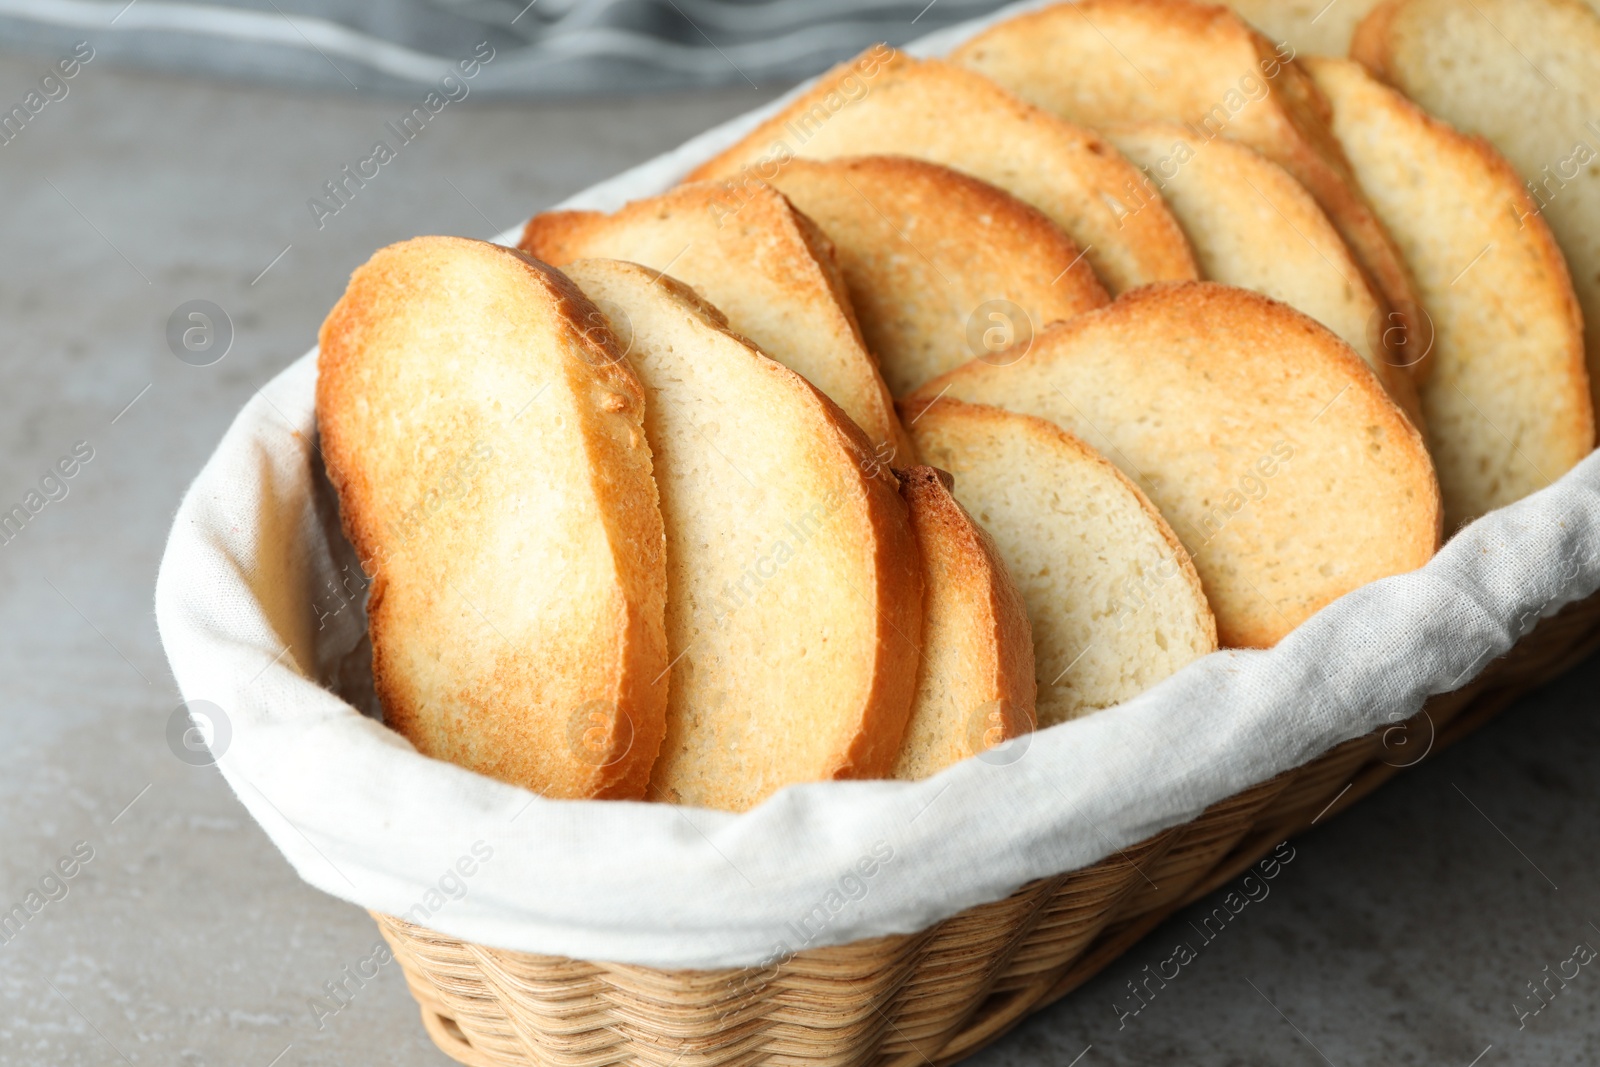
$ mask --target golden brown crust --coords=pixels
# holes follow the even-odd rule
[[[1382,340],[1384,331],[1376,328],[1388,308],[1317,200],[1283,168],[1246,145],[1223,138],[1207,144],[1187,127],[1171,123],[1144,122],[1107,126],[1105,133],[1131,159],[1145,166],[1189,236],[1206,279],[1254,290],[1295,307],[1332,329],[1364,358],[1408,417],[1419,426],[1424,425],[1416,386],[1410,374],[1394,363]]]
[[[525,225],[517,248],[538,260],[557,266],[583,257],[582,252],[583,243],[607,217],[602,212],[577,210],[546,211],[530,218]]]
[[[1325,0],[1226,0],[1246,20],[1274,40],[1291,44],[1301,56],[1344,56],[1348,54],[1351,36],[1356,26],[1378,0],[1339,0],[1331,5]]]
[[[1150,286],[1045,332],[1020,361],[1004,367],[975,361],[918,389],[913,400],[938,396],[998,405],[1050,419],[1095,443],[1146,491],[1190,551],[1217,617],[1219,636],[1225,647],[1269,647],[1316,610],[1369,580],[1414,569],[1430,559],[1440,540],[1442,510],[1437,480],[1420,434],[1384,391],[1370,368],[1338,338],[1303,314],[1253,292],[1206,282]],[[1239,484],[1262,493],[1258,499],[1241,496]],[[1282,463],[1265,461],[1287,443]]]
[[[764,780],[758,790],[731,769],[688,758],[685,739],[692,729],[719,739],[724,726],[716,706],[691,706],[688,688],[675,689],[665,745],[651,781],[652,797],[736,810],[755,804],[787,781],[884,776],[893,762],[914,696],[922,626],[922,579],[915,541],[895,477],[861,429],[830,399],[802,377],[767,357],[745,338],[727,329],[718,311],[682,282],[631,263],[590,259],[570,264],[573,276],[604,306],[614,301],[630,314],[635,349],[651,353],[640,371],[656,392],[683,373],[682,361],[692,359],[725,382],[737,379],[759,409],[754,415],[763,427],[783,425],[783,450],[804,452],[803,470],[752,470],[755,481],[811,478],[837,497],[838,536],[848,538],[850,573],[831,578],[851,615],[867,619],[871,636],[861,679],[850,679],[851,706],[817,711],[851,726],[841,743],[785,781]],[[672,592],[680,619],[676,668],[709,674],[720,670],[717,657],[728,653],[721,643],[722,622],[703,615],[706,605],[685,598],[686,585]],[[685,508],[703,509],[715,505],[681,495],[698,488],[692,467],[678,467],[669,442],[656,442],[664,499],[679,493],[679,506],[666,505],[668,554],[680,549],[684,558],[668,566],[692,565],[677,522]],[[714,345],[703,332],[697,354],[652,367],[665,357],[662,341],[639,334],[646,321],[682,320],[683,312],[717,335]],[[759,535],[782,534],[785,515],[760,515]],[[693,752],[724,752],[720,744],[697,744]],[[787,627],[815,625],[816,619],[792,619]],[[652,423],[649,433],[667,434],[664,423]],[[670,401],[654,409],[665,413],[681,405]],[[723,774],[714,784],[700,780]],[[798,664],[785,662],[790,675]]]
[[[1461,402],[1472,408],[1472,422],[1433,428],[1432,438],[1446,496],[1447,528],[1452,529],[1563,474],[1592,449],[1595,430],[1580,303],[1564,256],[1538,205],[1511,164],[1483,137],[1467,135],[1430,114],[1352,60],[1318,58],[1307,65],[1336,107],[1338,129],[1352,140],[1355,160],[1376,168],[1375,147],[1392,167],[1388,219],[1417,265],[1416,273],[1435,320],[1434,336],[1441,376],[1425,385],[1424,399],[1450,415]],[[1479,438],[1517,440],[1511,469],[1490,462]],[[1469,275],[1454,275],[1457,258],[1475,254],[1454,246],[1458,234],[1462,246],[1495,250]],[[1440,206],[1433,216],[1421,207],[1423,200]],[[1426,180],[1417,178],[1419,165],[1428,167]],[[1534,390],[1516,388],[1532,379]]]
[[[696,289],[727,316],[736,331],[753,339],[768,355],[801,374],[842,406],[868,433],[884,462],[914,460],[910,440],[895,416],[890,395],[865,345],[829,240],[778,191],[757,181],[742,186],[733,198],[722,184],[688,184],[656,197],[631,202],[611,216],[596,212],[549,212],[528,220],[519,247],[559,267],[581,258],[616,258],[672,274]]]
[[[938,211],[963,219],[979,216],[993,216],[984,241],[970,240],[965,247],[968,254],[982,254],[992,244],[1003,246],[1007,255],[1036,256],[1051,264],[1061,263],[1070,266],[1068,273],[1054,272],[1049,276],[1077,301],[1102,306],[1111,301],[1071,236],[1042,212],[993,184],[940,164],[902,155],[841,156],[826,160],[794,159],[773,183],[783,192],[787,184],[839,173],[866,190],[896,192],[906,205],[915,205],[929,217]],[[941,218],[928,217],[929,223],[943,222]]]
[[[1390,29],[1396,17],[1404,5],[1404,0],[1385,0],[1369,12],[1356,27],[1350,45],[1350,58],[1362,64],[1379,80],[1393,85],[1393,79],[1389,70],[1389,44],[1391,37]]]
[[[824,231],[802,211],[793,208],[792,218],[801,237],[812,252],[824,276],[830,293],[848,321],[852,338],[863,353],[871,354],[863,335],[860,323],[840,266],[836,247]],[[869,387],[875,394],[872,401],[874,409],[882,412],[883,425],[887,427],[888,454],[879,457],[882,463],[910,463],[916,460],[914,445],[897,417],[892,396],[879,371],[872,376]],[[773,189],[780,197],[783,191]]]
[[[742,175],[774,180],[790,159],[884,154],[905,155],[948,166],[995,185],[1044,212],[1074,238],[1109,288],[1118,291],[1153,281],[1195,278],[1194,263],[1180,229],[1158,200],[1139,197],[1138,172],[1095,132],[1063,122],[968,70],[936,60],[917,60],[881,45],[823,75],[819,82],[738,144],[696,168],[685,181],[724,180],[736,188]],[[1132,196],[1134,209],[1122,204]]]
[[[1034,330],[1110,302],[1107,293],[1073,239],[1043,213],[989,183],[940,165],[901,155],[790,160],[772,182],[827,232],[837,252],[852,303],[891,392],[908,392],[923,380],[972,358],[967,335],[968,319],[987,301],[1003,300],[1024,310]]]
[[[1373,74],[1389,91],[1389,104],[1426,127],[1435,138],[1459,152],[1468,155],[1495,177],[1504,190],[1512,215],[1519,220],[1523,240],[1530,244],[1544,272],[1554,279],[1553,286],[1559,290],[1565,318],[1576,334],[1576,340],[1569,347],[1570,378],[1588,388],[1588,376],[1582,343],[1583,323],[1581,308],[1572,280],[1569,266],[1538,204],[1528,192],[1524,181],[1507,159],[1484,136],[1464,134],[1445,121],[1430,114]],[[1374,9],[1373,16],[1386,9],[1390,19],[1398,8],[1398,0],[1387,0],[1381,9]],[[1318,58],[1315,63],[1330,67],[1346,61]],[[1374,23],[1374,32],[1383,32],[1382,23]]]
[[[1278,160],[1317,199],[1358,257],[1360,268],[1384,298],[1389,310],[1401,320],[1405,337],[1418,337],[1425,328],[1413,279],[1392,239],[1377,217],[1331,128],[1331,106],[1298,61],[1285,63],[1273,88],[1286,103],[1284,114],[1298,135],[1267,143],[1284,145],[1284,158]],[[1428,358],[1407,364],[1403,350],[1390,354],[1416,384],[1425,381],[1432,368]],[[1250,33],[1262,63],[1276,55],[1276,49],[1261,33]]]
[[[871,608],[880,625],[873,681],[859,734],[834,773],[836,779],[866,779],[888,777],[896,758],[915,696],[923,630],[923,578],[918,549],[907,506],[899,491],[899,480],[861,429],[832,400],[798,375],[788,372],[820,401],[819,433],[828,429],[862,474],[875,571],[880,578],[873,591]],[[916,454],[907,437],[906,454]]]
[[[888,777],[897,755],[915,694],[922,635],[922,579],[915,539],[911,533],[909,517],[895,487],[883,479],[869,479],[874,557],[881,579],[875,590],[873,609],[882,623],[874,678],[859,734],[833,776],[838,779]]]
[[[1584,316],[1592,405],[1600,410],[1600,210],[1600,183],[1595,183],[1594,106],[1600,83],[1593,56],[1600,53],[1600,8],[1591,0],[1399,0],[1374,10],[1361,26],[1352,51],[1377,77],[1461,131],[1483,134],[1518,171],[1565,255]],[[1551,75],[1552,71],[1563,91],[1552,91]]]
[[[658,683],[666,661],[660,515],[642,431],[643,392],[593,305],[560,273],[509,249],[455,238],[419,238],[382,250],[358,271],[321,329],[317,405],[322,454],[340,499],[341,523],[373,580],[369,598],[374,684],[388,723],[421,750],[553,797],[640,797],[664,729],[666,687]],[[566,511],[613,554],[595,573],[597,597],[585,618],[594,646],[568,647],[553,633],[536,654],[479,640],[477,619],[463,619],[441,586],[467,601],[460,587],[517,561],[484,558],[489,533],[521,522],[501,504],[501,492],[516,484],[520,460],[537,459],[545,438],[524,437],[481,387],[507,370],[518,379],[535,370],[545,375],[550,403],[562,404],[574,423],[567,467],[576,504]],[[539,620],[513,615],[511,606],[498,625],[524,637],[540,635]],[[485,361],[457,377],[449,362],[482,346]],[[525,366],[514,348],[518,343],[536,348]],[[453,336],[459,348],[435,349],[438,336]],[[598,717],[578,721],[591,703]],[[446,519],[426,520],[449,507]]]
[[[821,268],[830,292],[844,313],[850,325],[854,337],[865,349],[865,342],[858,319],[840,268],[836,246],[827,234],[804,212],[795,207],[792,217],[799,233]],[[775,193],[789,199],[781,190],[774,187]]]
[[[952,496],[948,473],[924,465],[897,472],[922,562],[925,613],[923,654],[917,696],[893,773],[898,778],[924,777],[957,760],[1030,731],[1035,727],[1035,679],[1031,628],[1022,600],[991,538]],[[972,671],[972,687],[958,690],[959,679],[931,679],[927,673],[945,656],[960,657],[960,666]],[[936,649],[929,644],[937,637],[945,647]],[[956,613],[942,618],[932,616],[937,611]]]
[[[873,443],[838,405],[802,377],[762,357],[773,373],[787,375],[817,399],[816,434],[850,459],[859,474],[876,582],[869,596],[871,611],[879,626],[873,677],[859,732],[832,775],[836,779],[865,779],[886,777],[893,767],[915,695],[922,636],[923,582],[920,559],[906,504],[900,495],[898,477],[877,452]]]
[[[1328,104],[1300,67],[1228,8],[1185,0],[1084,0],[1050,6],[1000,23],[955,49],[950,60],[974,68],[1066,119],[1100,125],[1122,121],[1159,120],[1208,124],[1220,110],[1224,135],[1243,142],[1284,167],[1319,201],[1391,308],[1409,321],[1416,304],[1413,284],[1397,251],[1367,202],[1339,146],[1327,128]],[[1093,49],[1104,70],[1062,61],[1076,49]],[[1242,90],[1248,77],[1264,85],[1265,99],[1251,103]],[[1426,377],[1426,361],[1409,369],[1414,377]],[[1107,54],[1104,46],[1120,36],[1123,42]],[[1231,93],[1240,107],[1223,106]],[[1155,52],[1155,59],[1129,59]]]
[[[1059,426],[1029,414],[945,398],[903,403],[920,450],[956,470],[955,496],[990,532],[1026,606],[1034,645],[1037,723],[1048,727],[1120,704],[1216,648],[1216,621],[1188,558],[1164,519],[1118,469]]]
[[[941,395],[936,391],[925,387],[899,405],[908,421],[916,421],[926,410],[958,410],[966,417],[979,422],[988,421],[998,425],[1018,418],[1025,419],[1035,433],[1058,441],[1062,447],[1100,468],[1106,476],[1117,482],[1137,500],[1141,509],[1179,562],[1179,574],[1200,606],[1209,607],[1202,581],[1189,552],[1166,518],[1139,485],[1103,454],[1072,433],[1048,419],[1013,411],[991,404],[975,403]],[[1217,625],[1213,612],[1205,610],[1200,613],[1199,624],[1212,650],[1217,647]]]

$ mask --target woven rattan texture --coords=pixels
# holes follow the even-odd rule
[[[1332,817],[1402,770],[1480,725],[1525,692],[1556,677],[1600,646],[1600,594],[1546,620],[1463,690],[1435,697],[1410,721],[1340,744],[1309,763],[1219,802],[1191,821],[1087,868],[1031,883],[1004,900],[974,907],[918,934],[802,951],[771,967],[677,972],[484,948],[382,915],[373,915],[401,964],[431,1038],[450,1056],[473,1067],[736,1067],[759,1063],[787,1067],[905,1067],[952,1063],[994,1040],[1022,1018],[1081,985],[1179,908],[1227,883],[1280,842]]]

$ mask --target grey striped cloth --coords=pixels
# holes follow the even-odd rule
[[[495,96],[605,95],[712,86],[780,87],[813,74],[879,40],[896,44],[1000,7],[996,0],[608,0],[225,0],[0,0],[0,48],[44,55],[65,54],[83,40],[110,63],[203,76],[336,89],[405,93],[461,75],[462,65],[478,61],[469,90]]]

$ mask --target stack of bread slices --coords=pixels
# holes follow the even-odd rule
[[[994,24],[941,60],[917,60],[881,45],[840,66],[673,190],[608,213],[561,211],[533,217],[516,248],[428,236],[385,248],[359,269],[322,329],[317,405],[322,450],[347,533],[369,575],[373,676],[387,722],[422,752],[553,797],[648,799],[740,811],[795,783],[845,778],[921,778],[1029,732],[1116,706],[1219,647],[1267,648],[1344,592],[1423,565],[1456,527],[1556,480],[1595,444],[1583,308],[1600,316],[1595,188],[1560,171],[1600,89],[1600,16],[1578,0],[1406,0],[1348,5],[1323,27],[1312,3],[1236,3],[1270,38],[1229,8],[1180,0],[1080,0]]]

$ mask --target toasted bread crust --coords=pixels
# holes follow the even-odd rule
[[[1227,0],[1229,6],[1271,39],[1291,44],[1302,57],[1308,55],[1342,57],[1349,52],[1351,36],[1359,22],[1375,4],[1377,0],[1342,0],[1330,6],[1326,0]]]
[[[755,782],[737,777],[737,762],[712,765],[686,757],[685,740],[693,729],[720,737],[717,707],[688,707],[693,691],[675,683],[666,736],[651,782],[652,797],[734,810],[750,807],[789,781],[884,776],[892,767],[914,696],[922,625],[922,581],[914,535],[893,474],[877,457],[872,443],[838,406],[799,375],[768,358],[744,338],[728,330],[717,311],[684,283],[634,264],[596,259],[571,263],[572,275],[604,304],[608,293],[630,293],[629,299],[658,301],[673,314],[692,319],[710,340],[695,358],[705,367],[749,376],[764,397],[760,416],[772,421],[781,407],[786,447],[803,448],[807,458],[805,476],[825,477],[838,497],[839,529],[849,531],[852,573],[843,575],[850,613],[869,620],[870,635],[862,676],[848,681],[852,706],[817,709],[817,716],[851,725],[837,745],[784,780]],[[716,672],[716,659],[696,663],[713,638],[693,636],[720,625],[702,602],[689,603],[686,590],[673,590],[667,613],[676,671]],[[656,443],[668,533],[669,572],[678,575],[700,546],[683,544],[675,520],[690,503],[673,498],[693,472],[675,469],[669,444]],[[755,470],[756,481],[783,479],[785,470]],[[634,331],[649,310],[636,303],[630,314]],[[765,518],[773,536],[785,536],[781,517]],[[636,358],[646,358],[651,340],[635,337]],[[794,619],[792,627],[818,626],[817,619]],[[817,691],[844,682],[831,676]],[[647,363],[641,372],[648,382],[655,372]],[[826,647],[830,635],[820,632],[816,640]],[[799,669],[797,662],[784,663],[790,674]],[[726,750],[713,744],[705,752],[720,753]],[[665,432],[652,423],[649,433]]]
[[[1032,730],[1035,725],[1035,685],[1032,634],[1025,607],[993,541],[952,496],[948,473],[921,466],[897,472],[922,561],[925,614],[922,663],[917,694],[892,776],[903,779],[923,778],[954,762]],[[932,677],[929,672],[953,669],[959,676]]]
[[[1600,94],[1600,76],[1593,59],[1600,50],[1600,7],[1592,0],[1472,0],[1390,0],[1373,9],[1357,28],[1350,56],[1422,108],[1463,133],[1482,135],[1520,175],[1535,202],[1532,218],[1545,221],[1563,253],[1583,315],[1592,407],[1600,411],[1600,191],[1594,101]]]
[[[1148,287],[1045,332],[1019,361],[1003,367],[975,361],[920,388],[911,400],[938,396],[1002,406],[1050,419],[1094,443],[1149,494],[1195,559],[1225,647],[1269,647],[1331,600],[1371,580],[1421,567],[1437,549],[1443,519],[1437,479],[1419,432],[1390,399],[1367,364],[1326,328],[1289,307],[1255,293],[1210,283],[1180,283]],[[1329,528],[1345,531],[1341,548],[1317,540]],[[1281,443],[1288,455],[1268,463]],[[1244,497],[1240,485],[1261,497]]]
[[[1100,467],[1107,477],[1116,481],[1133,496],[1165,544],[1179,562],[1179,578],[1204,610],[1197,612],[1198,624],[1213,651],[1217,641],[1216,623],[1204,594],[1202,581],[1188,550],[1167,520],[1141,487],[1106,456],[1075,435],[1048,419],[1016,412],[992,405],[926,395],[926,391],[919,390],[917,395],[900,403],[910,420],[929,410],[959,411],[963,417],[997,424],[1020,418],[1025,419],[1035,434],[1055,440],[1085,461]]]
[[[891,393],[902,394],[973,356],[967,336],[969,319],[987,302],[1000,299],[1024,309],[1034,330],[1110,302],[1107,294],[1075,242],[1043,213],[988,183],[943,166],[901,155],[790,160],[772,182],[830,235],[869,347],[878,359]]]
[[[1372,211],[1328,126],[1329,106],[1303,70],[1228,8],[1185,0],[1085,0],[1051,6],[1001,22],[955,49],[950,60],[977,70],[1064,119],[1098,125],[1132,121],[1190,122],[1244,143],[1285,168],[1318,200],[1393,311],[1408,319],[1416,304],[1414,289],[1401,257]],[[1063,56],[1095,56],[1097,66],[1063,63]],[[1426,361],[1407,369],[1420,381],[1427,373]],[[1258,84],[1263,97],[1253,99]]]
[[[1138,487],[1094,449],[1053,422],[1027,414],[942,397],[902,401],[901,406],[923,450],[958,467],[954,489],[979,522],[992,522],[1000,557],[1012,571],[1033,624],[1037,724],[1044,728],[1118,704],[1217,647],[1216,622],[1191,559],[1163,516]]]
[[[1047,419],[991,405],[938,396],[919,389],[918,394],[899,403],[910,421],[930,410],[957,412],[961,417],[981,423],[1001,424],[1019,419],[1025,420],[1033,434],[1049,438],[1087,462],[1099,467],[1107,478],[1114,480],[1134,498],[1166,546],[1179,562],[1179,578],[1189,590],[1201,610],[1196,612],[1197,624],[1209,645],[1208,651],[1215,650],[1217,639],[1216,621],[1204,593],[1202,581],[1187,548],[1162,513],[1139,485],[1103,454],[1069,431]]]
[[[1244,144],[1221,139],[1208,143],[1194,136],[1187,127],[1169,123],[1132,123],[1106,127],[1106,135],[1131,159],[1142,166],[1187,232],[1206,279],[1254,290],[1295,307],[1328,326],[1362,356],[1409,418],[1420,427],[1424,423],[1415,383],[1406,371],[1392,362],[1380,328],[1387,307],[1316,199],[1285,170]]]
[[[584,257],[583,252],[587,244],[601,229],[607,217],[603,212],[584,210],[561,210],[543,212],[532,217],[525,225],[518,246],[520,250],[537,259],[558,266]]]
[[[882,460],[913,461],[911,441],[895,416],[892,399],[866,346],[829,240],[774,188],[752,182],[731,202],[719,184],[683,185],[662,195],[630,203],[613,215],[591,212],[551,212],[535,216],[526,224],[519,247],[558,266],[583,258],[618,258],[667,272],[699,290],[729,318],[735,330],[752,338],[768,353],[828,393],[869,434]]]
[[[1158,201],[1131,210],[1122,202],[1138,192],[1136,171],[1106,142],[1091,131],[1068,124],[1024,102],[987,79],[945,62],[914,59],[881,46],[825,74],[813,88],[733,147],[696,168],[686,180],[738,179],[747,172],[759,179],[775,179],[789,159],[886,154],[906,155],[947,166],[995,185],[1044,212],[1085,249],[1091,265],[1112,291],[1120,291],[1153,281],[1196,278],[1193,260],[1181,231]],[[1008,144],[1005,151],[994,151],[996,140]]]
[[[1394,85],[1390,48],[1392,24],[1403,6],[1403,0],[1383,0],[1357,24],[1351,39],[1349,57],[1367,67],[1380,80]]]
[[[368,602],[375,688],[389,724],[425,753],[557,797],[632,798],[641,797],[664,730],[666,687],[658,682],[667,660],[663,613],[666,595],[659,508],[642,427],[644,391],[616,349],[597,309],[560,273],[517,252],[476,241],[429,236],[385,248],[354,273],[349,287],[322,327],[316,404],[322,451],[347,535],[373,579]],[[524,620],[465,614],[439,591],[482,576],[475,568],[516,566],[517,559],[483,558],[495,529],[521,528],[522,519],[502,506],[497,491],[516,492],[518,470],[470,468],[489,486],[464,486],[463,459],[499,444],[517,466],[524,445],[498,399],[471,391],[482,379],[463,374],[459,387],[445,366],[461,352],[480,352],[485,360],[532,336],[546,337],[545,359],[505,370],[515,380],[537,370],[547,378],[546,398],[572,420],[577,464],[566,463],[589,537],[605,545],[610,562],[594,573],[596,597],[585,609],[589,645],[563,646],[561,634],[516,627]],[[528,636],[543,633],[549,644],[530,650],[473,644],[480,620]],[[420,646],[440,656],[443,682],[415,659]],[[424,506],[433,511],[454,507],[448,522],[414,518]],[[575,718],[590,702],[601,710],[592,721]],[[441,334],[455,338],[452,347],[439,348]],[[511,323],[521,333],[502,341]],[[574,730],[586,746],[575,752]]]
[[[1595,428],[1580,306],[1565,259],[1538,206],[1511,164],[1482,137],[1463,134],[1380,82],[1354,61],[1318,58],[1307,65],[1336,108],[1336,128],[1360,144],[1350,154],[1359,166],[1363,157],[1359,149],[1377,147],[1406,175],[1428,166],[1428,182],[1392,182],[1389,223],[1408,255],[1434,322],[1439,371],[1423,388],[1423,401],[1442,416],[1464,400],[1478,418],[1469,426],[1444,426],[1440,417],[1429,430],[1445,497],[1447,531],[1514,500],[1566,472],[1593,448]],[[1461,205],[1450,214],[1448,234],[1426,216],[1421,200]],[[1514,440],[1510,469],[1491,461],[1494,445]],[[1403,146],[1388,142],[1390,128],[1405,139]],[[1530,378],[1539,396],[1526,396]],[[1462,262],[1473,264],[1471,272],[1457,272]]]

